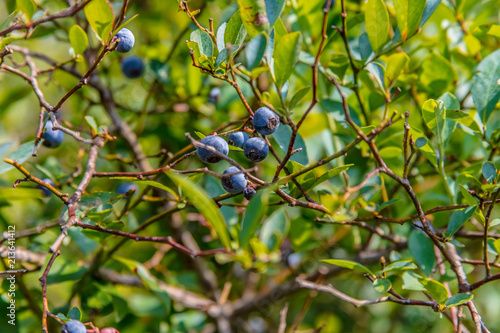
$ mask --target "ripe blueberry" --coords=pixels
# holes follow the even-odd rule
[[[231,133],[228,138],[228,144],[231,145],[241,148],[243,148],[243,147],[245,143],[248,139],[248,135],[244,132],[234,132],[236,133]]]
[[[44,197],[47,197],[51,195],[53,193],[45,187],[38,185],[37,188],[42,190],[42,193]],[[56,187],[55,186],[54,182],[50,179],[49,178],[45,178],[41,180],[48,184],[54,187]]]
[[[86,333],[87,331],[85,325],[79,321],[75,320],[71,320],[64,324],[62,332],[65,333]]]
[[[222,175],[227,174],[238,172],[240,172],[231,176],[226,176],[221,179],[221,183],[223,187],[227,192],[232,193],[238,193],[242,192],[245,188],[247,184],[247,180],[244,174],[235,166],[231,166],[224,171]]]
[[[213,147],[219,153],[227,156],[229,152],[229,148],[227,142],[219,136],[213,135],[209,135],[200,140],[200,143]],[[215,154],[215,153],[203,148],[199,147],[197,149],[197,153],[200,160],[206,163],[217,163],[223,159]]]
[[[243,194],[246,199],[249,200],[256,194],[256,190],[252,187],[248,186],[243,190]]]
[[[217,103],[220,99],[220,96],[221,92],[220,88],[216,87],[212,89],[209,94],[208,101],[213,104]]]
[[[120,39],[115,50],[120,53],[125,53],[130,51],[134,45],[135,39],[133,34],[129,29],[123,28],[117,33],[113,39],[113,41],[117,39]]]
[[[58,130],[53,130],[53,125],[51,121],[50,120],[46,122],[45,127],[46,131],[42,135],[43,140],[44,138],[43,145],[50,148],[56,148],[61,145],[62,142],[64,138],[64,134],[62,131]]]
[[[144,68],[144,66],[143,62],[141,58],[137,56],[130,56],[124,58],[121,63],[121,69],[124,75],[128,78],[137,78],[141,76],[143,72]]]
[[[126,182],[119,184],[116,188],[116,192],[120,193],[121,194],[125,194],[129,192],[131,190],[137,190],[138,187],[135,184],[127,182]]]
[[[245,156],[250,160],[255,162],[259,162],[263,160],[268,156],[269,148],[265,140],[259,137],[254,137],[247,140],[243,147]]]
[[[253,119],[253,125],[255,129],[259,134],[266,135],[272,134],[280,125],[280,119],[277,114],[267,107],[261,107],[255,111]]]

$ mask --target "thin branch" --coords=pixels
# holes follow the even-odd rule
[[[431,307],[435,311],[439,311],[439,303],[432,301],[426,301],[416,300],[404,298],[398,298],[391,296],[385,296],[380,298],[368,300],[362,300],[354,298],[348,295],[341,292],[335,288],[331,285],[322,285],[297,277],[295,281],[296,281],[301,288],[304,288],[329,293],[333,295],[341,300],[352,304],[356,307],[360,307],[365,306],[387,302],[392,302],[397,303],[403,305],[426,306]]]
[[[131,233],[123,232],[118,230],[108,229],[95,225],[90,225],[85,223],[79,222],[75,222],[74,226],[80,227],[84,229],[89,229],[105,233],[107,233],[126,238],[131,239],[137,242],[149,242],[162,243],[169,244],[173,248],[190,256],[194,258],[201,256],[213,255],[219,253],[227,253],[226,249],[216,249],[204,251],[196,251],[189,249],[173,240],[172,237],[144,236],[139,236],[135,234]]]
[[[1,31],[0,32],[0,37],[6,36],[9,33],[15,30],[32,29],[41,24],[47,22],[56,20],[60,18],[70,17],[74,15],[84,8],[88,3],[89,5],[90,1],[84,0],[79,3],[65,9],[59,12],[49,16],[33,21],[28,24],[22,23],[15,24]]]

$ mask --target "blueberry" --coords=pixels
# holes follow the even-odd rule
[[[208,101],[213,104],[217,103],[220,99],[220,96],[221,92],[220,88],[216,87],[212,89],[209,94]]]
[[[120,39],[116,48],[116,51],[120,53],[125,53],[130,51],[134,45],[135,39],[133,34],[129,29],[123,28],[117,33],[113,39],[113,40]]]
[[[45,187],[40,185],[38,185],[37,188],[41,190],[44,197],[47,197],[51,195],[53,193]],[[45,178],[41,180],[48,184],[54,187],[56,187],[55,186],[54,182],[50,179],[49,178]]]
[[[244,145],[244,153],[247,158],[252,161],[257,162],[264,160],[268,156],[269,148],[265,140],[259,137],[254,137],[249,139],[248,139]]]
[[[126,182],[119,184],[116,188],[116,192],[121,194],[125,194],[129,192],[129,191],[133,189],[134,191],[138,188],[135,184],[127,182]]]
[[[137,78],[141,76],[143,72],[144,68],[144,64],[141,58],[137,56],[129,56],[131,57],[126,57],[122,60],[121,65],[121,69],[124,75],[128,78]]]
[[[228,144],[231,145],[241,148],[243,148],[243,147],[245,143],[248,139],[248,135],[244,132],[234,132],[236,133],[231,133],[228,138]]]
[[[246,199],[249,200],[254,196],[255,196],[256,192],[256,190],[252,187],[248,186],[243,190],[243,194]]]
[[[262,107],[256,110],[253,119],[253,125],[255,129],[259,134],[266,135],[272,134],[280,125],[280,119],[277,114],[267,107]]]
[[[224,177],[220,180],[223,187],[227,192],[232,193],[238,193],[242,192],[245,188],[247,184],[247,180],[244,173],[240,172],[238,168],[234,166],[231,166],[224,171],[222,175],[232,173],[239,172],[239,173],[229,176]]]
[[[214,147],[216,151],[222,154],[227,156],[229,152],[229,148],[227,143],[225,140],[218,136],[213,135],[209,135],[200,140],[200,143],[210,146]],[[200,160],[206,163],[216,163],[222,160],[222,158],[218,156],[214,153],[204,148],[198,147],[197,149],[197,153]]]
[[[52,129],[53,125],[51,121],[50,120],[46,122],[45,127],[46,131],[42,135],[43,140],[44,138],[43,145],[50,148],[56,148],[60,146],[64,138],[64,134],[62,131],[58,130],[54,130]]]
[[[71,320],[64,324],[62,332],[65,333],[86,333],[87,331],[85,325],[79,321],[75,320]]]

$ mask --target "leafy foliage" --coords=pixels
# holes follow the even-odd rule
[[[361,331],[451,331],[458,312],[467,331],[477,331],[479,319],[491,332],[500,330],[496,314],[488,309],[498,301],[498,257],[500,253],[498,195],[500,136],[500,26],[497,1],[385,0],[350,1],[264,0],[212,1],[78,1],[69,8],[65,1],[9,0],[0,3],[0,206],[2,277],[16,271],[17,324],[20,332],[59,331],[67,320],[91,321],[97,327],[115,327],[121,332],[274,332],[284,322],[288,330],[334,332]],[[240,148],[232,146],[219,164],[203,164],[196,156],[197,138],[243,131],[254,138],[253,112],[264,105],[280,115],[280,127],[268,137],[270,154],[263,162],[251,163]],[[245,174],[246,194],[224,192],[221,174],[231,164]],[[126,55],[115,52],[114,35],[125,26],[135,34],[135,47]],[[145,69],[140,79],[127,79],[121,71],[122,60],[129,55],[139,56]],[[64,132],[65,139],[57,150],[42,146],[45,123],[49,122]],[[0,286],[0,313],[4,316],[11,297],[7,279]],[[396,304],[365,311],[352,309],[383,302]],[[13,325],[0,320],[0,332],[10,332]],[[6,253],[15,245],[16,263]],[[14,225],[16,238],[9,237]]]

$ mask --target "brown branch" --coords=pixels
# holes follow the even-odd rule
[[[61,226],[61,233],[56,240],[50,247],[51,252],[55,253],[58,252],[62,244],[63,240],[67,237],[69,228],[75,224],[78,220],[76,216],[76,207],[89,183],[92,178],[95,167],[98,154],[98,150],[101,145],[102,147],[103,141],[98,136],[95,143],[90,148],[86,171],[77,189],[74,193],[69,199],[67,204],[68,210],[68,219],[65,225]]]
[[[47,317],[49,313],[49,310],[47,296],[47,277],[50,270],[55,260],[60,253],[58,251],[53,253],[48,263],[40,280],[42,288],[42,301],[43,305],[42,324],[42,332],[44,333],[48,333],[47,322]]]
[[[10,164],[20,171],[22,174],[26,176],[26,179],[46,188],[47,189],[53,193],[59,198],[66,204],[70,203],[67,197],[68,195],[62,193],[55,188],[51,185],[36,177],[31,175],[24,167],[20,165],[17,161],[6,158],[2,159],[6,163]]]
[[[295,281],[298,283],[299,287],[329,293],[333,295],[341,300],[352,304],[356,307],[360,307],[365,306],[387,302],[392,302],[397,303],[403,305],[426,306],[431,307],[435,312],[439,311],[439,304],[434,301],[425,301],[403,298],[399,298],[391,296],[385,296],[380,298],[368,300],[362,300],[354,298],[341,292],[335,288],[331,285],[322,285],[297,277]]]
[[[289,304],[287,302],[280,312],[280,322],[277,333],[285,333],[287,324],[286,325],[286,321],[287,313],[289,308]]]
[[[484,262],[486,274],[486,278],[490,277],[491,276],[491,272],[488,259],[488,234],[490,223],[490,217],[492,213],[494,206],[494,204],[497,198],[500,193],[500,190],[497,190],[493,196],[492,198],[492,202],[493,202],[489,207],[489,208],[485,216],[484,237],[483,248],[483,252]]]
[[[226,249],[216,249],[204,251],[196,251],[189,249],[173,240],[172,237],[144,236],[139,236],[135,234],[131,233],[123,232],[118,230],[108,229],[95,225],[90,225],[85,223],[79,222],[75,222],[74,225],[80,227],[84,229],[89,229],[101,232],[107,233],[126,238],[131,239],[137,242],[149,242],[162,243],[169,244],[173,248],[194,258],[199,256],[203,256],[212,255],[219,253],[227,253]]]
[[[65,9],[59,12],[54,14],[31,22],[26,23],[21,23],[15,24],[1,31],[0,32],[0,37],[6,36],[9,33],[15,30],[32,29],[41,24],[47,22],[56,20],[60,18],[70,17],[74,15],[84,8],[88,4],[89,4],[91,0],[84,0],[79,3]]]

